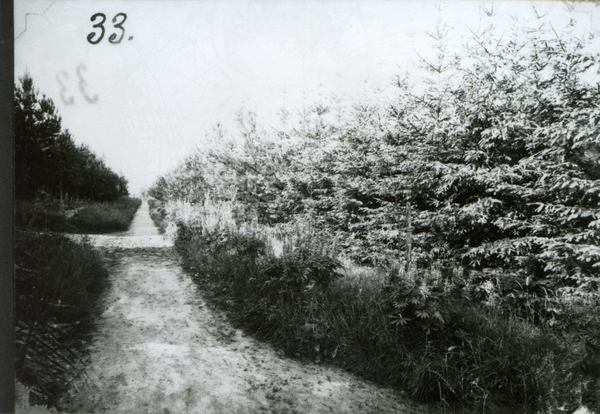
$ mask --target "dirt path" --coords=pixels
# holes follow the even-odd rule
[[[144,203],[138,212],[130,231],[119,235],[92,237],[92,242],[113,259],[111,287],[105,296],[105,306],[93,344],[87,371],[87,380],[73,385],[70,397],[64,400],[71,412],[156,413],[423,413],[434,411],[408,401],[395,391],[377,387],[340,370],[316,365],[305,365],[283,357],[269,346],[244,336],[241,332],[230,327],[223,316],[207,308],[191,279],[181,269],[169,241],[158,235]]]

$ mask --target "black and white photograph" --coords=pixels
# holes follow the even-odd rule
[[[535,414],[600,414],[600,1],[226,0],[14,0],[13,146],[14,204],[14,413],[280,414]]]

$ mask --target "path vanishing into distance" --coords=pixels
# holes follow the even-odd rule
[[[436,412],[432,408],[412,402],[397,391],[376,386],[339,369],[314,364],[306,364],[286,358],[267,344],[259,342],[231,327],[223,314],[208,308],[190,277],[183,271],[170,241],[159,234],[149,216],[145,201],[137,212],[129,231],[110,235],[89,235],[91,243],[99,248],[109,260],[110,286],[103,299],[103,305],[91,345],[84,376],[74,382],[61,404],[71,412],[118,413],[193,413],[200,414],[223,413],[423,413]]]

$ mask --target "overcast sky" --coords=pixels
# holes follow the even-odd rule
[[[196,147],[204,145],[206,135],[217,122],[234,126],[236,112],[242,109],[255,111],[264,124],[282,107],[292,111],[331,93],[352,95],[365,88],[365,83],[388,87],[393,76],[404,71],[415,71],[417,53],[428,55],[431,43],[426,34],[440,20],[454,29],[451,44],[464,43],[467,26],[477,31],[492,22],[501,31],[510,28],[516,16],[525,23],[534,21],[531,2],[494,2],[372,1],[293,1],[173,0],[87,1],[63,0],[49,1],[15,0],[15,79],[29,72],[40,91],[53,99],[63,120],[63,128],[69,129],[76,142],[88,144],[113,170],[126,176],[133,194],[151,185],[158,176],[170,170]],[[559,30],[575,15],[581,28],[600,28],[600,3],[579,3],[570,14],[565,3],[548,1],[538,4],[537,10]],[[92,27],[101,19],[90,20],[96,12],[106,15],[104,38],[95,45],[87,41],[88,34],[101,31]],[[126,14],[123,39],[119,44],[108,43],[111,33],[121,37],[123,31],[112,26],[124,20],[118,13]]]

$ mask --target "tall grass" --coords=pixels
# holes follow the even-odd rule
[[[94,202],[72,199],[54,199],[42,195],[32,201],[16,200],[16,225],[26,228],[45,231],[55,231],[73,233],[103,233],[127,230],[135,214],[141,203],[140,199],[122,196],[113,201],[99,202]]]
[[[554,298],[556,306],[561,302],[569,316],[562,325],[548,323],[540,311],[531,312],[517,302],[509,295],[501,296],[501,289],[489,280],[479,281],[461,269],[412,270],[406,274],[398,264],[392,269],[360,267],[341,257],[331,235],[323,233],[301,221],[272,228],[259,225],[240,206],[233,203],[213,203],[208,199],[204,206],[172,201],[165,208],[168,232],[172,235],[190,273],[215,302],[230,312],[232,320],[259,337],[270,341],[291,356],[338,365],[369,379],[405,390],[413,397],[423,401],[437,401],[444,406],[460,407],[478,412],[497,412],[503,409],[515,412],[561,412],[574,409],[583,404],[598,408],[599,397],[593,381],[600,376],[599,368],[600,312],[589,298],[577,301]]]
[[[16,375],[18,381],[32,390],[33,396],[32,403],[53,406],[77,373],[77,368],[84,353],[85,343],[93,325],[93,316],[97,311],[98,299],[106,287],[108,273],[99,255],[88,243],[74,242],[59,234],[41,234],[28,231],[18,231],[16,235],[15,299]]]

